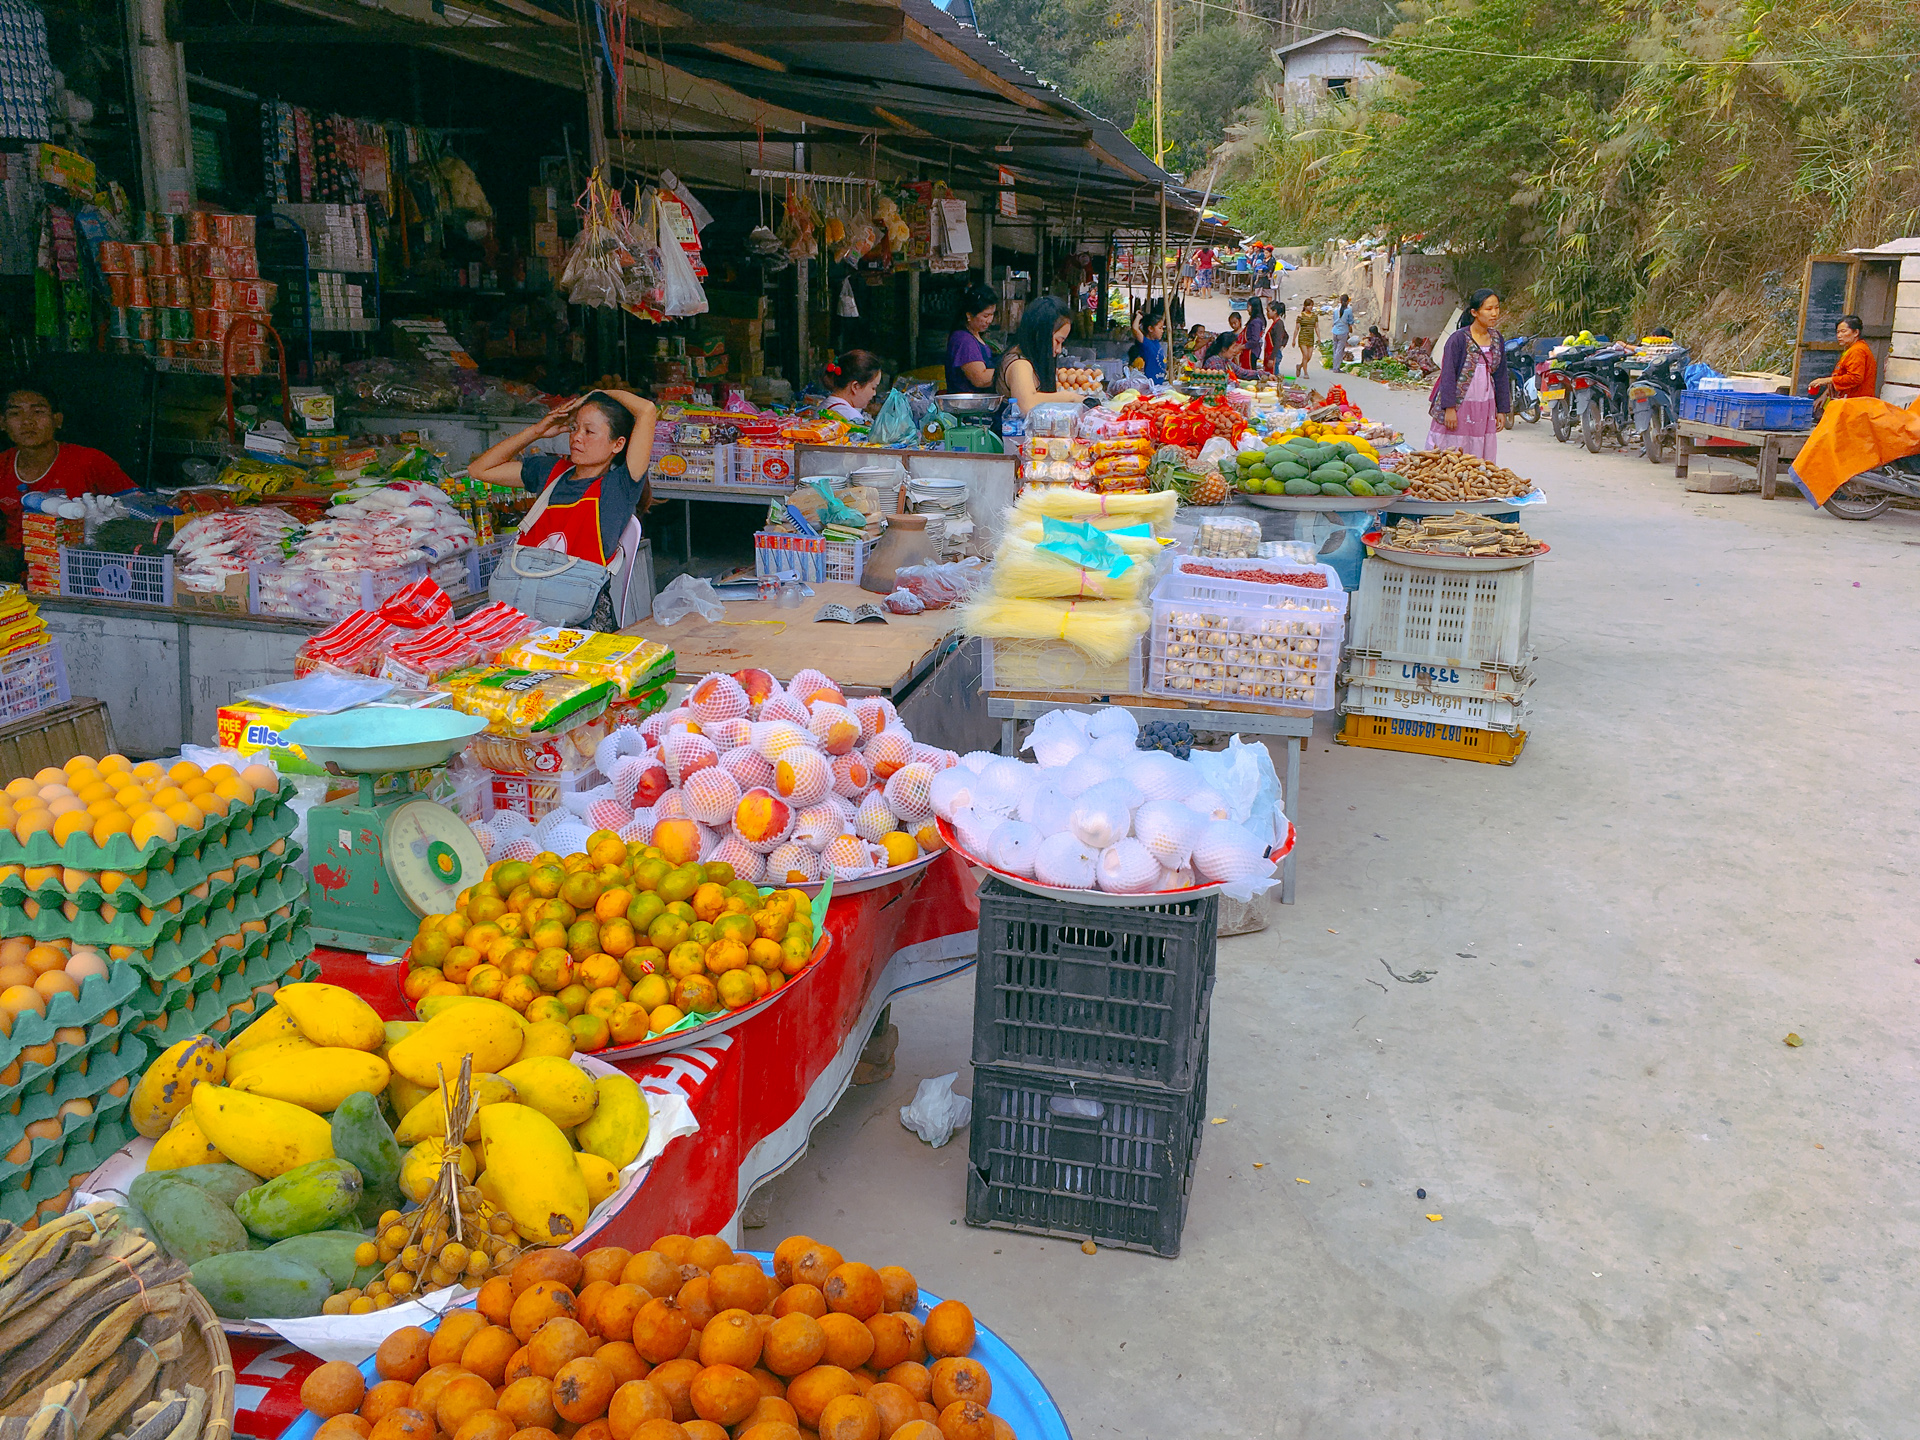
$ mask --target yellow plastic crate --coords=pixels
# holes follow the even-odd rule
[[[1524,747],[1528,732],[1508,733],[1408,719],[1350,713],[1334,738],[1339,744],[1506,765],[1515,764]]]

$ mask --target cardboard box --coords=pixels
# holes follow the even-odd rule
[[[707,321],[721,318],[747,320],[764,320],[769,312],[769,299],[764,295],[756,294],[752,295],[732,294],[709,290],[707,297],[708,303]]]
[[[756,346],[762,343],[765,321],[759,318],[747,319],[716,318],[710,314],[701,318],[699,325],[699,334],[705,337],[717,337],[726,342],[728,349]]]
[[[532,228],[533,254],[537,257],[548,259],[557,259],[563,254],[557,222],[535,222]]]
[[[249,614],[249,576],[245,573],[228,576],[223,589],[216,591],[194,591],[175,584],[175,604],[177,608],[243,615]]]

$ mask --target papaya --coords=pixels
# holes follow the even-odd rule
[[[231,1206],[238,1197],[261,1183],[261,1178],[235,1165],[219,1162],[185,1166],[152,1173],[197,1186],[212,1195],[224,1205]]]
[[[359,1232],[339,1230],[325,1230],[287,1238],[269,1245],[264,1253],[286,1257],[309,1265],[324,1274],[335,1293],[350,1288],[360,1288],[378,1276],[382,1268],[380,1264],[356,1266],[354,1256],[358,1246],[368,1238]]]
[[[230,1207],[202,1188],[158,1174],[143,1174],[129,1185],[129,1197],[147,1218],[152,1232],[171,1256],[189,1267],[209,1257],[247,1249],[247,1230]]]
[[[305,1108],[267,1096],[249,1094],[226,1087],[202,1084],[193,1090],[192,1117],[223,1158],[270,1179],[317,1160],[332,1158],[331,1128],[326,1120]]]
[[[1352,494],[1344,482],[1332,481],[1320,484],[1320,494],[1331,496],[1343,496]]]
[[[181,1112],[172,1126],[156,1140],[146,1162],[147,1172],[160,1172],[177,1168],[226,1163],[227,1159],[202,1130],[190,1109]]]
[[[551,1119],[529,1105],[497,1104],[482,1110],[482,1144],[486,1170],[496,1175],[496,1185],[521,1237],[538,1244],[563,1244],[583,1232],[590,1209],[586,1180],[572,1157],[574,1152],[566,1136]]]
[[[275,994],[276,1005],[289,1011],[304,1038],[318,1046],[342,1047],[371,1052],[386,1043],[384,1024],[377,1012],[362,998],[347,988],[318,982],[304,982],[282,986]]]
[[[348,1047],[317,1047],[249,1070],[232,1082],[233,1089],[289,1102],[321,1114],[330,1113],[348,1094],[385,1089],[391,1078],[390,1066],[378,1056]]]
[[[510,1084],[518,1094],[518,1102],[539,1111],[564,1131],[588,1119],[594,1112],[599,1097],[594,1080],[570,1060],[549,1056],[539,1056],[517,1062],[501,1072],[500,1079]]]
[[[369,1092],[357,1092],[344,1098],[330,1119],[334,1155],[352,1164],[360,1174],[367,1194],[398,1193],[398,1182],[403,1152],[380,1109],[377,1097]]]
[[[643,1093],[638,1084],[625,1074],[600,1075],[593,1080],[599,1098],[592,1115],[577,1126],[574,1137],[583,1151],[602,1158],[618,1170],[633,1162],[644,1148],[649,1130],[650,1112]]]
[[[446,1132],[445,1107],[440,1093],[435,1089],[403,1116],[393,1132],[395,1140],[402,1146],[410,1146],[428,1138],[444,1136]],[[516,1101],[520,1098],[514,1084],[501,1075],[474,1074],[471,1078],[473,1102],[473,1113],[463,1140],[471,1144],[479,1139],[478,1117],[480,1109],[490,1104]]]
[[[129,1103],[129,1115],[138,1134],[158,1140],[189,1102],[193,1086],[201,1082],[219,1084],[225,1076],[226,1058],[221,1046],[207,1035],[196,1035],[172,1045],[150,1064],[137,1085]]]
[[[437,1087],[443,1073],[450,1082],[457,1078],[462,1058],[471,1053],[473,1072],[498,1073],[517,1058],[525,1036],[525,1020],[506,1005],[471,997],[465,1003],[443,1009],[419,1030],[389,1047],[391,1069],[419,1086]]]
[[[208,1257],[189,1268],[190,1279],[219,1317],[230,1319],[263,1318],[297,1318],[317,1315],[333,1289],[326,1275],[315,1266],[287,1255],[242,1250]]]
[[[328,1228],[355,1210],[363,1193],[362,1176],[348,1161],[330,1157],[294,1168],[241,1195],[233,1204],[233,1212],[250,1232],[275,1241]]]
[[[290,1037],[301,1037],[298,1026],[290,1012],[277,1004],[271,1006],[242,1031],[228,1040],[225,1049],[229,1058],[265,1043]]]
[[[1308,496],[1320,494],[1320,487],[1309,479],[1299,478],[1286,481],[1284,487],[1284,494],[1295,496]]]

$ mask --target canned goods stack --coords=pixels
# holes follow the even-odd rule
[[[221,373],[224,346],[231,340],[231,370],[237,374],[259,374],[265,365],[266,315],[271,310],[277,287],[260,278],[253,216],[199,212],[187,216],[145,211],[138,218],[135,241],[101,241],[97,260],[109,293],[107,328],[110,349],[119,353],[138,353],[185,363],[186,367],[212,374]]]

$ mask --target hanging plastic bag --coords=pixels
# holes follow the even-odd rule
[[[913,417],[910,404],[906,396],[898,390],[889,392],[868,432],[868,442],[881,446],[900,446],[918,439],[918,426]]]
[[[955,1094],[953,1088],[959,1072],[922,1080],[911,1103],[900,1110],[902,1124],[936,1149],[948,1142],[955,1130],[970,1123],[971,1098]]]
[[[838,295],[837,314],[840,318],[855,319],[859,318],[859,312],[850,277],[843,277]]]
[[[656,204],[653,209],[660,270],[664,297],[662,307],[666,315],[677,317],[707,313],[708,307],[707,298],[686,252],[667,227]]]
[[[661,626],[670,627],[692,612],[711,623],[724,619],[724,605],[708,579],[684,574],[668,584],[653,601],[653,616]]]

